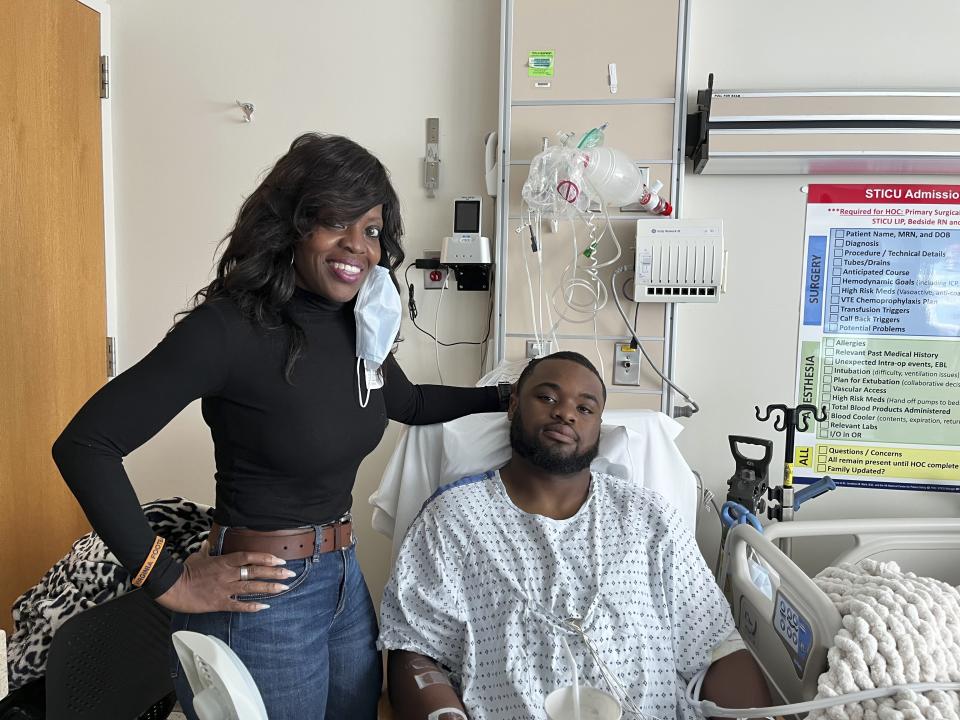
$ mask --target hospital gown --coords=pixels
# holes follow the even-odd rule
[[[734,629],[731,614],[692,537],[677,513],[659,494],[612,476],[593,473],[589,497],[573,518],[557,520],[524,512],[511,502],[497,472],[493,471],[441,487],[426,504],[408,531],[382,601],[380,647],[412,651],[432,658],[449,670],[472,720],[510,720],[545,717],[543,702],[550,691],[573,682],[560,637],[565,635],[579,666],[581,683],[609,690],[584,640],[564,626],[564,619],[577,618],[602,659],[647,718],[697,718],[697,714],[682,701],[682,685],[710,662],[711,653]]]

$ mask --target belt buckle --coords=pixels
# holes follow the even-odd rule
[[[348,511],[337,520],[335,526],[335,545],[336,549],[342,549],[353,542],[352,524],[351,525],[349,542],[345,544],[342,537],[342,532],[346,523],[352,523],[352,518],[352,514]]]
[[[330,527],[334,527],[338,525],[343,523],[352,521],[352,514],[348,511],[342,515],[336,520],[325,523],[320,526],[322,528]]]

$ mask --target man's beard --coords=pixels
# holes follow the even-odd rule
[[[570,475],[589,468],[593,460],[597,457],[599,448],[599,440],[591,447],[579,454],[565,455],[557,452],[555,448],[546,446],[533,437],[527,436],[523,430],[520,410],[516,409],[511,423],[510,432],[511,447],[515,453],[537,467],[547,472],[559,475]]]

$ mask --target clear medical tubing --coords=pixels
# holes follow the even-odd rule
[[[942,682],[910,683],[855,692],[798,703],[758,708],[728,708],[720,707],[709,701],[699,700],[703,682],[709,666],[695,675],[687,685],[686,698],[688,703],[706,717],[751,718],[782,716],[805,713],[815,710],[880,698],[893,696],[900,692],[908,690],[919,693],[929,692],[934,690],[955,691],[960,690],[960,682]]]

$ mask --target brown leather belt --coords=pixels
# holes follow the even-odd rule
[[[316,534],[314,528],[297,528],[269,531],[258,531],[245,528],[227,528],[223,540],[221,555],[240,551],[268,553],[285,560],[293,560],[311,557],[314,553]],[[353,542],[352,519],[347,515],[344,519],[324,525],[320,529],[321,533],[320,552],[327,553],[351,546]],[[210,533],[211,544],[215,543],[223,527],[213,522]]]

